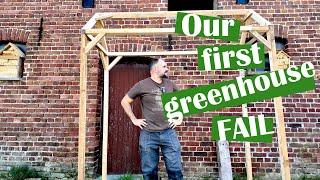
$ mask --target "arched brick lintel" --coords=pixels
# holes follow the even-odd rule
[[[10,41],[14,42],[27,43],[28,38],[30,31],[24,30],[25,29],[11,28],[3,28],[5,29],[0,29],[0,41]]]
[[[289,28],[286,26],[278,24],[275,24],[274,27],[274,35],[275,37],[279,37],[285,39],[289,38],[288,37],[288,32]]]

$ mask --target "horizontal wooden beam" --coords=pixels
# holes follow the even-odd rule
[[[88,34],[95,34],[104,33],[107,35],[105,36],[124,35],[147,35],[152,34],[161,35],[166,34],[164,35],[176,33],[175,32],[175,28],[118,28],[114,29],[89,29],[85,30],[85,33]],[[241,26],[240,29],[241,32],[246,31],[268,32],[269,28],[268,26]]]
[[[96,21],[107,19],[112,18],[112,15],[110,14],[97,14],[95,18]]]
[[[197,51],[156,51],[154,52],[108,52],[108,56],[160,56],[164,55],[166,56],[183,55],[197,55]]]
[[[107,35],[105,36],[123,35],[131,35],[135,34],[137,35],[141,35],[146,34],[144,35],[155,34],[163,34],[174,33],[176,29],[172,28],[117,28],[115,29],[89,29],[85,31],[87,35],[88,34],[95,34],[104,33]]]
[[[229,16],[238,15],[245,15],[250,11],[246,9],[238,9],[236,10],[202,10],[184,11],[166,11],[146,12],[114,12],[98,13],[94,14],[98,17],[102,17],[98,19],[103,19],[103,17],[110,18],[108,17],[115,18],[164,18],[175,18],[177,13],[178,12],[184,12],[210,16],[226,16],[231,15]]]

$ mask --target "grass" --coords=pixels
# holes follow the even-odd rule
[[[119,180],[134,180],[134,178],[132,174],[127,173],[127,174],[124,175],[119,178]]]
[[[245,174],[234,174],[233,176],[233,180],[247,180],[247,175]],[[262,178],[259,176],[253,176],[253,180],[259,180]]]
[[[0,175],[0,179],[13,180],[23,180],[29,178],[38,178],[45,179],[42,175],[33,168],[31,168],[25,165],[21,165],[23,166],[15,166],[11,167],[10,171],[7,173],[1,173]]]
[[[312,176],[310,176],[304,175],[300,177],[299,180],[320,180],[320,175]]]
[[[246,180],[247,179],[246,174],[234,174],[233,176],[233,180]]]

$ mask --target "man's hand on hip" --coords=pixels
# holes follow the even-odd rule
[[[142,130],[143,128],[143,127],[147,126],[146,119],[133,119],[132,121],[134,125],[140,127]]]
[[[182,121],[182,118],[177,118],[179,119],[171,119],[167,120],[169,121],[169,124],[170,128],[174,129],[176,126],[181,125]]]

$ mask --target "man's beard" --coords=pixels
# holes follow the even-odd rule
[[[164,74],[160,77],[163,78],[167,78],[168,80],[168,75]]]

